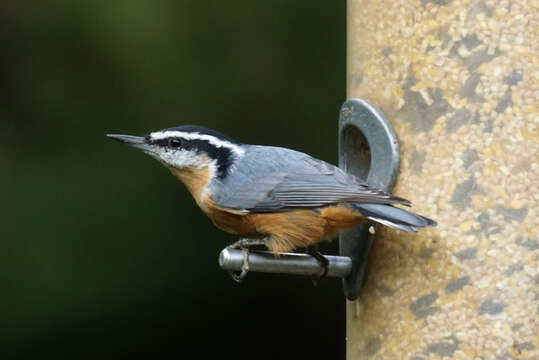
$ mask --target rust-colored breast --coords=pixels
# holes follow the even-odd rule
[[[225,209],[214,204],[208,196],[204,201],[203,209],[217,227],[227,232],[248,237],[266,237],[268,248],[274,252],[285,252],[301,247],[306,247],[333,238],[341,232],[357,225],[364,220],[362,216],[348,207],[339,205],[327,207],[319,211],[308,209],[293,210],[288,212],[255,214],[249,213],[245,214],[237,211]]]
[[[299,247],[306,247],[332,238],[340,233],[361,223],[364,219],[360,214],[346,205],[335,205],[316,210],[302,209],[276,213],[267,213],[253,214],[224,208],[215,204],[209,195],[204,191],[212,176],[211,169],[207,167],[202,169],[171,169],[172,173],[180,179],[186,186],[203,212],[210,218],[217,227],[226,232],[252,238],[266,237],[269,249],[274,252],[287,252]]]
[[[365,219],[359,214],[346,206],[336,205],[324,208],[318,211],[308,209],[296,210],[281,213],[265,214],[252,214],[246,215],[257,230],[262,233],[269,234],[270,239],[268,245],[271,251],[278,252],[290,251],[299,247],[305,247],[316,244],[322,241],[329,240],[343,231],[352,228],[360,223]]]
[[[257,238],[264,237],[265,233],[259,231],[251,220],[250,215],[233,210],[223,208],[216,205],[208,195],[204,200],[204,211],[210,218],[218,228],[232,234],[238,234],[246,237]]]
[[[205,167],[201,169],[187,168],[182,169],[170,168],[170,170],[174,176],[184,183],[187,188],[201,209],[203,205],[204,189],[211,179],[212,173],[209,167]]]
[[[184,183],[202,211],[206,214],[219,229],[232,234],[239,234],[243,236],[256,237],[263,237],[254,228],[245,218],[245,214],[217,206],[212,200],[205,190],[213,174],[210,167],[205,167],[201,169],[198,168],[170,169],[173,174]]]

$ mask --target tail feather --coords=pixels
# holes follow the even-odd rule
[[[430,226],[434,226],[438,225],[435,221],[428,218],[391,205],[385,204],[363,203],[353,204],[363,216],[387,226],[409,232],[416,232],[422,228]]]

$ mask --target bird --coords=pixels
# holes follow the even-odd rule
[[[411,206],[411,202],[371,186],[361,179],[331,164],[302,152],[282,147],[242,144],[214,130],[198,125],[183,125],[155,131],[143,136],[106,134],[111,138],[141,150],[160,162],[185,185],[199,207],[220,230],[243,237],[230,246],[244,250],[244,263],[241,274],[232,277],[240,282],[248,270],[247,257],[249,247],[263,245],[273,253],[289,252],[299,248],[305,248],[318,260],[324,269],[322,276],[326,274],[328,261],[317,249],[318,244],[332,239],[342,232],[370,220],[405,232],[416,232],[424,227],[435,226],[437,222],[394,205]]]

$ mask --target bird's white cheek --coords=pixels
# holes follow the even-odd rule
[[[167,151],[162,151],[160,155],[161,160],[166,164],[173,167],[178,168],[191,167],[197,165],[197,158],[196,154],[192,151],[182,150],[169,150]]]
[[[189,167],[194,168],[203,168],[210,165],[213,161],[207,155],[190,150],[184,150],[186,149],[178,150],[157,148],[152,151],[148,151],[147,154],[148,154],[164,164],[165,166],[178,169]]]

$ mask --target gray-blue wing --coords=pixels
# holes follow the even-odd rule
[[[246,146],[246,154],[239,160],[225,180],[217,186],[213,186],[213,198],[216,204],[223,207],[252,212],[256,213],[284,211],[301,208],[316,208],[338,203],[376,203],[383,204],[396,203],[406,205],[411,205],[407,200],[393,196],[370,186],[360,179],[343,171],[337,167],[299,152],[283,148],[259,146]]]

